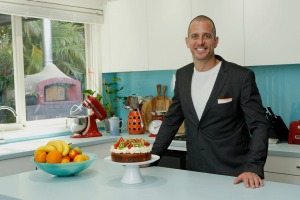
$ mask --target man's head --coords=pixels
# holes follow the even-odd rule
[[[217,47],[219,39],[216,35],[216,29],[214,23],[209,17],[202,15],[196,17],[190,22],[188,30],[188,36],[185,38],[187,47],[189,48],[192,54],[194,62],[197,63],[206,63],[210,61],[212,60],[210,59],[215,59],[214,49]]]
[[[214,23],[212,19],[204,15],[200,15],[198,16],[197,16],[193,19],[191,21],[188,28],[188,36],[190,33],[190,29],[192,22],[197,21],[208,21],[212,24],[212,28],[211,32],[212,32],[214,37],[216,37],[216,28]]]

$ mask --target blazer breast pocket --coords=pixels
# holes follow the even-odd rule
[[[227,104],[231,102],[232,102],[233,99],[231,98],[219,98],[218,100],[218,104]]]

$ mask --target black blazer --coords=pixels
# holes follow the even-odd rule
[[[267,125],[264,108],[263,108],[260,95],[255,80],[255,75],[251,70],[226,61],[220,56],[215,57],[223,62],[222,64],[213,89],[200,120],[198,118],[191,97],[191,82],[194,68],[194,64],[192,63],[177,70],[174,94],[171,105],[164,119],[152,148],[152,153],[162,156],[168,147],[178,130],[184,120],[187,137],[187,167],[189,170],[205,172],[225,175],[236,176],[244,172],[253,172],[264,178],[263,168],[266,160],[268,147]]]

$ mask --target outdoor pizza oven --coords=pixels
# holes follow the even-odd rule
[[[65,77],[63,78],[52,78],[48,79],[38,82],[37,86],[38,98],[38,104],[51,104],[72,103],[77,103],[81,101],[81,85],[80,81],[70,78]]]

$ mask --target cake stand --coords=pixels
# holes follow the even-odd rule
[[[158,160],[160,157],[156,155],[152,154],[151,156],[151,160],[146,161],[142,162],[126,163],[116,162],[112,161],[110,156],[104,159],[106,162],[118,165],[125,166],[125,171],[123,176],[121,182],[127,184],[136,184],[141,183],[144,181],[141,175],[139,166],[152,163]]]

